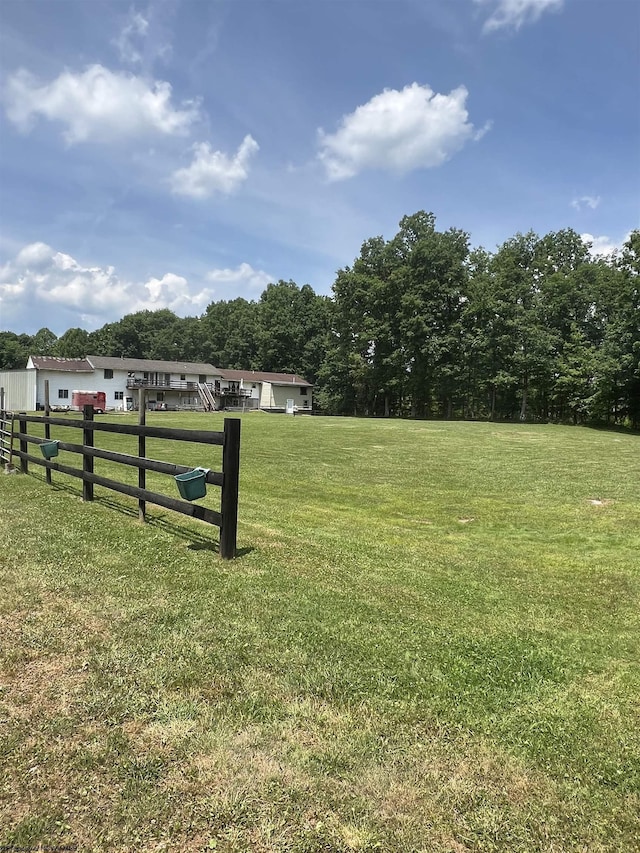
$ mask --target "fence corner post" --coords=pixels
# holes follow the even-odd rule
[[[237,418],[224,418],[223,472],[223,481],[221,497],[221,511],[222,521],[220,531],[220,556],[224,559],[233,559],[236,555],[240,454],[240,433],[241,421]]]
[[[86,479],[84,475],[94,473],[94,457],[85,452],[86,447],[94,448],[94,432],[92,428],[87,426],[85,422],[83,430],[83,501],[89,502],[93,501],[94,491],[94,484]],[[92,404],[83,406],[83,420],[86,422],[93,422],[94,418],[94,409]]]

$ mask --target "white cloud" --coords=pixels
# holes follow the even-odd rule
[[[571,201],[571,206],[578,211],[582,210],[584,207],[588,207],[594,210],[598,207],[601,201],[601,197],[599,196],[595,197],[586,195],[581,197],[576,198]]]
[[[113,42],[118,49],[119,54],[121,61],[132,64],[136,64],[142,62],[142,56],[136,45],[146,34],[149,26],[149,21],[142,14],[131,9],[129,12],[126,23],[116,39]]]
[[[229,268],[217,269],[211,271],[206,274],[206,280],[212,282],[218,287],[224,287],[230,285],[235,289],[239,285],[244,285],[252,289],[263,290],[270,283],[276,280],[266,272],[262,270],[256,270],[250,265],[246,263],[242,263],[234,269]]]
[[[118,35],[111,43],[117,48],[121,62],[132,65],[151,66],[156,59],[166,60],[172,53],[171,45],[157,39],[158,28],[157,22],[152,26],[151,6],[144,15],[131,8],[127,14],[124,25]],[[152,30],[155,30],[156,38],[152,37]]]
[[[415,82],[400,91],[387,89],[342,119],[339,129],[333,134],[326,134],[321,128],[319,157],[330,180],[339,180],[351,177],[368,168],[386,169],[400,174],[416,169],[440,166],[477,133],[473,125],[469,121],[465,104],[469,91],[462,85],[446,95],[436,93],[427,85],[422,86]],[[478,136],[490,128],[488,123]]]
[[[199,105],[194,101],[185,102],[180,109],[171,104],[172,89],[168,82],[160,81],[151,82],[131,74],[114,72],[96,63],[77,75],[66,70],[50,83],[41,86],[34,76],[22,69],[9,77],[4,96],[8,118],[23,131],[28,131],[38,116],[67,125],[63,136],[70,145],[92,139],[100,141],[148,134],[185,135],[199,116]]]
[[[493,126],[493,121],[488,119],[482,127],[474,133],[473,138],[474,141],[479,141],[491,130]]]
[[[623,238],[618,241],[613,240],[607,236],[595,236],[588,233],[584,233],[580,235],[583,242],[589,246],[591,255],[595,257],[598,256],[608,256],[616,252],[621,250],[623,245],[629,239],[630,233],[629,231]]]
[[[257,142],[247,134],[234,156],[230,157],[222,151],[212,151],[209,143],[199,143],[193,146],[194,157],[190,166],[177,170],[171,177],[172,191],[176,194],[197,198],[206,198],[217,192],[228,194],[234,191],[248,176],[248,167],[250,159],[259,149]]]
[[[48,265],[51,260],[51,248],[46,244],[41,242],[37,242],[32,244],[29,244],[20,250],[16,258],[16,263],[18,267],[23,267],[33,269],[37,269]]]
[[[485,22],[483,28],[483,32],[492,32],[504,28],[518,30],[525,24],[535,22],[547,11],[556,11],[562,8],[564,0],[473,0],[477,3],[484,5],[491,4],[494,8],[493,12]]]
[[[172,273],[167,273],[161,279],[151,278],[143,285],[148,294],[146,301],[155,306],[154,308],[167,307],[177,313],[202,311],[213,298],[214,291],[208,288],[204,288],[194,293],[190,290],[187,279]]]
[[[55,250],[43,243],[34,243],[26,246],[9,262],[0,269],[0,314],[9,309],[27,305],[35,312],[62,310],[77,312],[88,322],[96,324],[113,320],[135,311],[168,308],[178,314],[201,313],[213,297],[214,291],[210,287],[192,288],[184,277],[168,272],[161,278],[151,278],[145,282],[129,281],[118,276],[113,267],[85,267],[69,255]]]

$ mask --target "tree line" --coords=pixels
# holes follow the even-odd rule
[[[468,233],[454,228],[438,232],[433,214],[422,211],[402,219],[397,234],[389,241],[377,236],[365,242],[353,264],[338,271],[330,298],[292,281],[269,284],[257,301],[241,299],[212,302],[201,317],[180,318],[168,310],[137,312],[92,332],[73,327],[58,338],[45,327],[32,336],[0,332],[0,368],[22,368],[30,354],[81,357],[87,354],[212,363],[218,367],[298,373],[316,384],[315,399],[325,413],[394,417],[506,419],[621,424],[640,429],[640,231],[633,231],[620,253],[594,259],[580,236],[570,228],[541,236],[518,233],[492,252],[470,248]]]

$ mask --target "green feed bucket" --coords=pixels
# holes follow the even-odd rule
[[[44,458],[46,459],[50,459],[57,456],[59,451],[58,444],[60,443],[56,440],[52,441],[45,441],[40,444],[40,449]]]
[[[192,471],[177,475],[175,478],[181,497],[189,501],[195,500],[205,497],[206,493],[206,479],[207,469],[197,468]]]

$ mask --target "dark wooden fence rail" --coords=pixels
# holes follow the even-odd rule
[[[13,436],[19,443],[19,450],[14,449],[13,454],[20,459],[21,471],[27,474],[29,462],[44,467],[48,472],[55,471],[83,480],[83,501],[93,501],[93,486],[98,485],[138,499],[140,518],[144,520],[145,504],[149,502],[220,527],[220,556],[231,560],[236,554],[240,442],[240,419],[225,418],[223,432],[149,426],[143,423],[136,425],[102,422],[93,420],[93,406],[85,406],[82,419],[28,415],[24,413],[14,414],[13,418],[19,422],[19,431],[12,430]],[[145,486],[145,471],[153,471],[174,476],[194,470],[192,466],[185,466],[111,451],[95,447],[95,432],[107,432],[139,436],[139,452],[144,452],[146,437],[222,446],[222,472],[210,471],[204,476],[207,483],[221,488],[221,507],[220,512],[186,501],[150,491]],[[82,455],[82,469],[28,454],[29,444],[41,445],[46,439],[28,433],[28,423],[43,424],[47,433],[50,426],[83,429],[83,444],[58,441],[58,449]],[[94,458],[98,458],[137,468],[139,472],[138,487],[97,475],[94,471]]]

